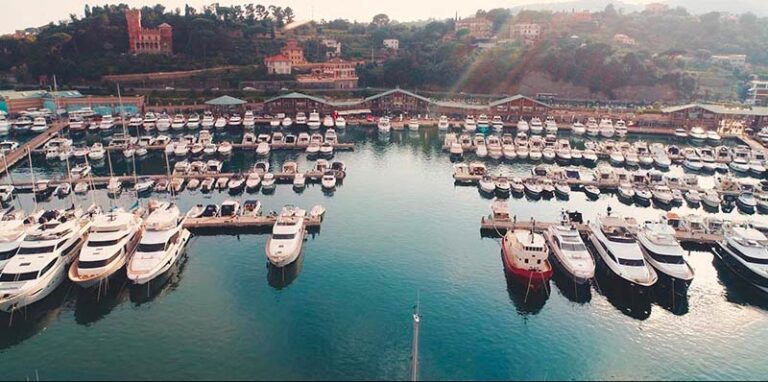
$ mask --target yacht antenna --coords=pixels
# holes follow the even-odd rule
[[[414,307],[413,320],[413,336],[412,349],[411,372],[411,381],[418,381],[418,366],[419,362],[418,359],[419,337],[420,322],[421,318],[420,313],[420,303],[419,294],[417,291],[417,302]]]

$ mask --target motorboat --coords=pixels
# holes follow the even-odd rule
[[[590,117],[587,121],[586,126],[586,132],[588,136],[596,137],[596,136],[600,135],[600,127],[595,118]]]
[[[218,190],[223,190],[227,189],[229,182],[229,177],[225,176],[221,176],[216,179],[215,186]]]
[[[242,119],[239,114],[232,114],[227,122],[228,126],[237,128],[238,127],[242,126]]]
[[[595,166],[597,163],[598,159],[597,155],[595,151],[591,149],[585,149],[582,154],[582,160],[585,165],[590,166]]]
[[[107,131],[111,130],[114,126],[114,120],[112,115],[103,115],[99,124],[99,129],[102,131]]]
[[[697,126],[696,127],[692,127],[689,132],[688,135],[692,142],[697,143],[703,143],[707,138],[707,133],[705,129],[701,127]]]
[[[662,185],[656,185],[652,190],[653,198],[655,201],[663,205],[670,205],[674,201],[674,197],[672,191],[669,187]]]
[[[118,274],[132,256],[143,233],[143,219],[135,214],[118,208],[109,212],[95,215],[86,241],[77,258],[72,264],[69,270],[69,279],[83,288],[88,288],[104,285],[114,275]]]
[[[327,130],[325,134],[324,141],[330,143],[334,145],[338,143],[338,136],[335,130],[331,128]]]
[[[386,132],[390,131],[391,127],[390,119],[388,117],[384,116],[380,118],[379,119],[377,125],[379,131],[382,132]]]
[[[669,225],[662,222],[650,222],[644,224],[638,232],[637,239],[639,243],[646,262],[652,266],[656,271],[658,275],[671,281],[675,285],[679,285],[685,289],[689,286],[694,277],[694,270],[683,257],[686,253],[681,246],[675,236],[675,230]]]
[[[635,196],[635,192],[634,188],[631,183],[627,182],[622,182],[621,184],[620,182],[618,189],[618,193],[619,197],[627,201],[631,201],[633,200]]]
[[[201,214],[200,213],[200,217],[218,217],[219,215],[219,206],[215,204],[208,204],[203,210]]]
[[[615,133],[615,129],[613,124],[611,120],[606,118],[602,118],[599,124],[599,131],[601,136],[605,138],[611,138],[613,137]]]
[[[684,195],[685,200],[692,206],[699,206],[702,201],[702,195],[698,191],[698,190],[693,189],[689,189]]]
[[[678,139],[683,139],[683,140],[688,138],[688,133],[686,129],[682,128],[676,128],[674,131],[674,136]]]
[[[548,283],[552,276],[552,268],[548,259],[550,253],[543,236],[534,232],[533,230],[509,230],[504,236],[502,240],[502,257],[505,269],[512,277],[515,281],[523,285],[528,289],[537,289]]]
[[[282,121],[282,126],[286,128],[292,126],[293,122],[293,120],[289,117],[285,117]]]
[[[627,126],[625,121],[620,119],[615,123],[614,128],[616,136],[621,138],[626,137],[628,130]]]
[[[414,131],[418,131],[418,130],[420,126],[418,119],[414,117],[415,118],[411,118],[408,122],[408,126],[409,130]]]
[[[134,185],[134,191],[138,194],[144,194],[149,192],[153,189],[155,182],[150,178],[140,178]]]
[[[253,192],[257,190],[261,183],[261,178],[259,174],[260,173],[254,172],[249,173],[246,179],[245,186],[247,192]]]
[[[504,128],[504,123],[501,116],[496,115],[492,117],[491,124],[493,128],[496,132],[502,132]]]
[[[235,200],[225,200],[221,205],[220,209],[219,216],[224,217],[228,217],[233,218],[239,216],[241,207],[239,202]]]
[[[11,184],[6,184],[8,185],[0,185],[0,202],[4,204],[7,203],[13,199],[15,188],[16,187]],[[1,249],[0,252],[2,252]]]
[[[554,266],[558,268],[578,285],[588,285],[595,273],[595,263],[587,248],[584,243],[578,230],[571,222],[568,218],[568,214],[564,212],[564,217],[560,225],[550,225],[544,233],[547,243],[551,249],[551,254],[550,258]]]
[[[182,114],[176,114],[173,118],[171,124],[171,129],[174,130],[182,130],[186,125],[186,120]]]
[[[109,180],[107,186],[107,190],[108,194],[113,196],[117,195],[121,192],[122,188],[122,183],[118,177],[117,177],[112,176]]]
[[[538,117],[532,117],[529,123],[530,133],[533,134],[542,134],[544,130],[544,127],[541,121]]]
[[[216,179],[213,177],[208,177],[204,179],[203,180],[200,185],[201,192],[206,193],[208,193],[214,190],[215,188]]]
[[[720,194],[715,190],[712,189],[705,191],[701,197],[701,201],[705,206],[714,209],[718,209],[721,203],[721,199]]]
[[[584,135],[586,132],[586,126],[577,120],[576,122],[574,122],[571,129],[573,134],[579,136]]]
[[[495,191],[497,196],[504,197],[509,197],[511,190],[511,185],[508,178],[505,176],[499,176],[495,181]]]
[[[470,116],[466,116],[464,123],[464,130],[471,133],[476,131],[477,127],[476,121],[475,121],[474,117]]]
[[[484,131],[488,129],[490,125],[489,119],[488,119],[487,115],[483,114],[481,114],[476,121],[476,127]]]
[[[36,201],[40,201],[47,200],[52,194],[53,190],[50,186],[50,181],[45,179],[41,179],[36,181],[33,185],[33,190],[34,196]]]
[[[26,116],[21,116],[14,121],[13,126],[13,130],[18,133],[24,133],[29,132],[33,122],[32,119]]]
[[[555,193],[559,198],[564,199],[568,199],[570,195],[570,186],[567,182],[563,181],[559,181],[554,184],[555,192]]]
[[[46,119],[43,117],[38,117],[34,118],[33,123],[30,129],[30,131],[36,133],[40,133],[47,130],[48,129],[48,125]]]
[[[218,153],[223,156],[227,156],[232,154],[233,148],[232,142],[224,141],[218,145]]]
[[[187,122],[186,127],[191,130],[195,130],[199,128],[201,124],[201,120],[199,115],[195,113],[194,112],[187,120]]]
[[[740,209],[747,212],[753,212],[757,205],[757,201],[754,195],[751,191],[743,191],[737,198],[736,202]]]
[[[43,299],[56,289],[66,278],[67,266],[73,261],[81,247],[92,222],[77,208],[67,210],[44,210],[32,215],[30,227],[25,227],[22,220],[8,220],[0,222],[0,246],[4,254],[14,247],[12,256],[1,266],[0,283],[0,310],[7,312],[14,312]]]
[[[529,178],[524,181],[524,185],[525,193],[530,196],[534,198],[540,197],[543,190],[543,186],[534,180],[536,179]]]
[[[191,178],[187,183],[186,188],[191,191],[197,190],[200,186],[201,182],[198,178]]]
[[[321,124],[319,113],[318,114],[315,110],[309,114],[309,117],[307,121],[307,125],[310,130],[314,130],[319,129],[319,128]]]
[[[239,174],[235,175],[229,179],[227,186],[231,195],[235,195],[242,192],[245,188],[246,178]]]
[[[157,131],[162,132],[168,131],[170,128],[172,123],[171,118],[167,115],[164,114],[159,117],[158,118],[156,124],[155,124]]]
[[[214,128],[217,129],[222,129],[226,127],[227,127],[228,122],[226,118],[222,116],[221,116],[217,118],[216,119],[214,123]]]
[[[344,117],[343,116],[339,116],[335,119],[334,123],[335,127],[339,129],[343,129],[346,127],[347,123]]]
[[[285,206],[278,216],[272,230],[272,234],[267,241],[265,250],[268,261],[276,267],[281,268],[293,263],[301,253],[306,230],[305,223],[306,212],[293,206]]]
[[[158,120],[157,116],[153,113],[149,112],[144,115],[144,117],[142,123],[142,127],[147,131],[151,131],[156,129],[156,125]]]
[[[6,154],[19,148],[19,146],[20,146],[18,142],[14,141],[5,140],[5,141],[0,142],[0,153],[5,154]]]
[[[525,133],[529,132],[530,128],[528,123],[523,118],[519,119],[516,125],[516,129],[520,134],[520,132]]]
[[[706,139],[709,143],[714,144],[719,144],[722,140],[721,136],[715,131],[711,130],[706,132]]]
[[[729,229],[725,234],[723,240],[718,242],[714,249],[715,255],[726,264],[726,266],[738,276],[764,292],[768,292],[768,240],[763,233],[754,228],[740,227],[736,226]]]
[[[623,218],[609,214],[605,216],[599,216],[589,227],[589,239],[599,257],[611,273],[633,286],[641,288],[648,288],[655,284],[658,279],[658,275],[652,267],[646,263],[644,255],[635,235],[637,225],[633,218]]]
[[[138,244],[136,251],[130,259],[126,270],[128,280],[135,285],[145,285],[156,279],[164,279],[170,270],[174,268],[183,254],[191,235],[189,231],[183,227],[186,216],[182,215],[176,204],[163,203],[150,213],[145,221],[145,230]]]
[[[686,169],[697,172],[703,170],[703,163],[698,155],[694,152],[689,152],[686,156],[683,164]]]
[[[600,189],[596,186],[592,185],[586,185],[588,186],[584,186],[584,191],[587,197],[591,199],[598,199],[601,193]]]
[[[489,156],[493,159],[497,160],[502,158],[504,154],[502,148],[501,141],[498,136],[492,135],[488,137],[486,147],[488,156]]]
[[[444,131],[449,129],[450,125],[450,123],[447,116],[443,115],[439,117],[438,124],[438,130]]]
[[[496,190],[496,183],[493,178],[490,174],[486,174],[480,179],[478,183],[479,189],[483,192],[487,194],[494,194]]]
[[[326,171],[325,171],[321,179],[321,184],[324,189],[331,190],[335,188],[337,183],[336,176],[336,172],[333,170],[328,170]]]
[[[295,123],[298,125],[305,125],[307,124],[307,120],[306,116],[304,112],[298,112],[295,119]]]
[[[86,163],[82,164],[77,164],[71,168],[70,173],[70,177],[74,180],[76,180],[84,178],[91,174],[91,166]]]
[[[262,190],[269,192],[274,190],[276,185],[275,181],[276,181],[274,174],[268,172],[263,175],[262,180]]]
[[[260,216],[261,214],[261,210],[262,206],[260,201],[256,200],[246,200],[243,204],[241,212],[241,216],[251,217]]]
[[[557,124],[553,116],[547,116],[544,123],[545,126],[545,130],[547,134],[557,134],[558,128]]]

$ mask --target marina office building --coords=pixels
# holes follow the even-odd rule
[[[89,107],[99,114],[104,115],[108,114],[113,115],[120,114],[120,100],[115,96],[98,96],[84,95],[77,91],[70,90],[53,92],[42,90],[22,91],[0,90],[0,110],[10,114],[16,114],[29,109],[40,109],[44,108],[54,112],[58,110],[74,111]],[[145,96],[131,96],[122,98],[123,107],[126,114],[134,114],[142,112],[144,108]]]

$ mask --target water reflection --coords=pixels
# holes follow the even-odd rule
[[[303,251],[293,263],[281,268],[276,267],[267,261],[267,280],[269,285],[275,289],[280,290],[287,287],[297,279],[301,271],[303,263],[304,254]]]
[[[680,287],[674,283],[663,284],[658,282],[653,288],[653,293],[656,303],[661,307],[677,316],[681,316],[687,314],[689,311],[689,301],[687,291],[687,289]]]
[[[642,291],[615,277],[605,265],[598,261],[598,268],[595,274],[595,285],[598,292],[607,298],[610,303],[621,312],[626,315],[635,319],[644,320],[651,316],[651,303],[653,292],[649,290]]]
[[[712,265],[713,265],[720,281],[724,288],[724,296],[727,301],[741,305],[754,306],[768,310],[768,300],[765,298],[766,294],[738,276],[718,257],[713,255]]]
[[[583,304],[590,302],[592,297],[591,286],[589,283],[583,284],[581,285],[575,282],[572,278],[565,274],[558,267],[554,267],[555,270],[552,279],[557,287],[564,296],[569,300],[576,303]]]
[[[65,282],[45,298],[39,301],[11,314],[7,313],[0,313],[0,349],[5,349],[21,343],[45,329],[58,318],[68,305],[67,300],[72,298],[71,293],[76,286],[68,282]]]
[[[536,315],[541,311],[549,297],[551,285],[547,282],[542,287],[535,290],[529,288],[516,281],[514,277],[504,270],[508,294],[510,299],[515,307],[518,313],[523,316]]]
[[[182,279],[182,272],[188,259],[186,252],[184,252],[177,262],[163,274],[152,280],[144,286],[131,285],[129,288],[130,301],[137,306],[154,301],[158,297],[171,292],[179,286]]]
[[[78,288],[77,293],[74,316],[77,324],[82,325],[90,325],[104,318],[118,306],[129,298],[129,291],[127,278],[124,273],[120,273],[104,287],[100,290],[90,290]]]

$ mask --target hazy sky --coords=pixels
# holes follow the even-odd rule
[[[557,0],[401,0],[372,1],[368,0],[289,0],[235,1],[219,0],[221,5],[234,4],[257,3],[265,5],[291,6],[300,19],[327,19],[344,18],[352,20],[369,21],[375,13],[386,13],[393,19],[405,21],[434,18],[443,18],[452,17],[457,11],[460,16],[472,14],[478,9],[487,9],[501,7],[506,8],[530,3],[559,2]],[[82,16],[85,4],[126,3],[132,6],[152,5],[162,3],[169,9],[184,8],[184,3],[199,9],[202,5],[218,2],[214,0],[124,0],[120,1],[98,0],[0,0],[3,10],[0,14],[0,35],[28,27],[44,25],[51,21],[66,20],[71,13]],[[644,3],[653,0],[625,0],[625,2]]]

